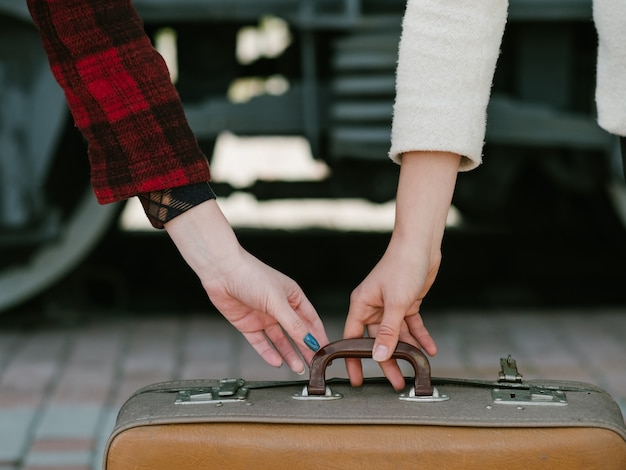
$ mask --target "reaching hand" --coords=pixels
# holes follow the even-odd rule
[[[373,359],[379,361],[385,375],[396,389],[402,389],[404,385],[403,375],[395,360],[389,360],[399,340],[421,347],[431,356],[436,354],[437,350],[435,343],[425,326],[419,313],[422,300],[434,281],[439,265],[439,257],[420,253],[407,243],[396,243],[392,240],[384,256],[362,283],[354,290],[351,296],[349,312],[344,331],[344,338],[362,337],[365,328],[370,337],[375,337],[376,341],[373,351]],[[347,360],[346,363],[351,382],[355,386],[361,385],[363,377],[360,360]]]
[[[283,358],[294,372],[304,373],[305,367],[286,335],[285,330],[298,346],[308,364],[315,353],[305,344],[305,338],[310,334],[325,345],[328,341],[321,322],[315,310],[300,288],[293,280],[264,264],[248,253],[241,250],[240,256],[230,261],[229,269],[218,277],[209,277],[203,281],[204,288],[217,309],[238,329],[261,356],[271,365],[280,367]]]
[[[344,329],[344,338],[362,337],[366,329],[369,336],[376,338],[371,357],[379,361],[385,375],[396,389],[404,388],[404,379],[396,361],[390,358],[399,340],[421,347],[430,355],[436,354],[437,349],[433,339],[424,325],[420,312],[422,301],[435,280],[441,262],[441,242],[455,184],[460,159],[459,155],[441,152],[411,152],[403,155],[396,202],[396,218],[392,237],[383,257],[367,277],[352,293],[348,315]],[[356,359],[347,359],[346,364],[351,382],[355,387],[363,382],[361,363]]]
[[[198,276],[209,297],[215,306],[233,326],[239,330],[266,362],[277,367],[282,364],[283,358],[293,372],[301,374],[306,370],[298,351],[309,364],[314,354],[313,350],[329,342],[321,320],[314,308],[295,281],[263,263],[240,246],[231,228],[213,199],[195,207],[166,223],[166,229],[183,257]]]

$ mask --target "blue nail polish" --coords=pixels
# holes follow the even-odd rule
[[[320,347],[320,346],[317,340],[310,333],[305,336],[304,341],[308,348],[315,352],[319,351]]]

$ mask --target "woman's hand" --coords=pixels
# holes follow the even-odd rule
[[[304,373],[305,367],[300,355],[310,364],[315,349],[329,343],[321,320],[314,308],[295,281],[263,263],[241,247],[232,229],[221,212],[215,200],[210,200],[195,207],[166,223],[165,227],[181,254],[200,279],[211,301],[227,320],[237,328],[265,361],[279,368],[284,360],[293,371],[300,374]]]
[[[379,362],[385,375],[396,389],[402,389],[404,385],[403,375],[395,360],[390,358],[399,340],[421,347],[430,355],[436,354],[437,348],[420,315],[420,309],[422,301],[435,280],[441,262],[441,242],[456,180],[460,158],[457,154],[438,152],[411,152],[403,155],[396,205],[396,218],[392,236],[384,256],[365,279],[352,293],[348,315],[344,329],[344,338],[362,337],[366,329],[370,337],[376,337],[372,357]],[[354,386],[361,385],[363,378],[361,363],[356,359],[347,359],[346,363],[349,377]]]
[[[420,313],[420,308],[422,300],[433,283],[439,267],[439,258],[436,254],[422,253],[409,243],[397,242],[392,240],[381,260],[351,295],[349,311],[344,331],[344,338],[362,337],[366,328],[368,336],[376,338],[372,356],[374,360],[379,361],[385,375],[397,391],[404,387],[403,375],[395,360],[389,360],[399,340],[420,347],[430,355],[435,355],[437,351],[435,343],[423,322]],[[359,360],[346,360],[347,369],[352,385],[359,386],[362,382],[361,364]]]

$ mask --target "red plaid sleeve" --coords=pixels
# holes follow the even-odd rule
[[[163,59],[153,47],[130,0],[27,0],[31,15],[40,33],[54,76],[64,91],[71,112],[76,124],[88,142],[92,186],[100,203],[112,202],[143,193],[209,181],[210,177],[208,163],[187,123],[179,97],[169,78],[169,73]]]

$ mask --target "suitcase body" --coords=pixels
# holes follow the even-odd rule
[[[404,393],[395,392],[385,379],[368,379],[362,387],[352,388],[346,379],[325,380],[324,374],[327,363],[339,357],[369,357],[373,340],[340,340],[321,349],[312,362],[310,380],[298,382],[246,382],[240,379],[212,380],[189,380],[153,384],[138,391],[123,405],[105,451],[104,470],[147,470],[219,468],[300,469],[411,469],[416,468],[459,469],[626,469],[626,427],[619,407],[605,391],[590,384],[564,381],[522,381],[511,358],[501,360],[502,372],[494,382],[431,378],[428,361],[419,350],[401,342],[395,356],[410,361],[416,371]]]

